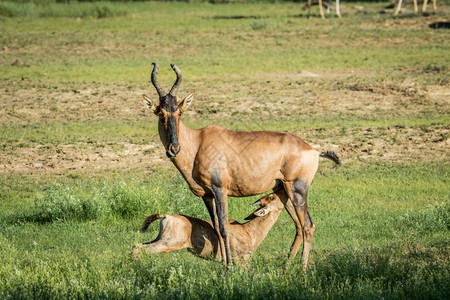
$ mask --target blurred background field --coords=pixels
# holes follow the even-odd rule
[[[342,20],[332,14],[322,21],[315,5],[309,20],[301,2],[114,2],[0,1],[0,146],[0,298],[210,298],[214,299],[267,298],[446,298],[450,297],[449,250],[449,195],[450,59],[449,2],[438,2],[438,13],[413,14],[411,3],[395,18],[388,2],[341,2]],[[342,158],[343,166],[336,167],[329,161],[322,161],[309,196],[310,211],[317,227],[308,272],[301,271],[300,258],[290,264],[285,261],[296,230],[284,211],[247,269],[235,268],[224,274],[221,263],[200,260],[186,251],[149,256],[134,261],[128,254],[133,244],[153,240],[159,228],[155,223],[147,234],[137,233],[146,215],[154,213],[181,213],[208,219],[202,200],[194,196],[166,156],[158,136],[155,116],[142,105],[141,94],[157,97],[149,81],[152,61],[160,63],[159,82],[167,88],[176,79],[168,63],[175,62],[184,74],[179,96],[196,90],[196,98],[182,120],[195,129],[212,123],[236,130],[276,130],[292,132],[323,150],[333,150]],[[254,209],[250,205],[257,197],[230,200],[230,217],[240,221]]]

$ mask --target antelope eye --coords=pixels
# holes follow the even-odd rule
[[[154,111],[154,113],[157,117],[158,116],[161,114],[161,110],[159,106],[158,105]]]
[[[166,114],[166,111],[165,110],[161,108],[158,113],[158,115],[160,119],[164,119]]]

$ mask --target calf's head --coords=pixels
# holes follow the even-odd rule
[[[284,206],[279,197],[274,193],[272,193],[261,198],[252,204],[253,205],[259,205],[260,207],[250,215],[244,219],[247,220],[251,220],[255,218],[256,217],[261,217],[266,215],[270,213],[271,212],[277,212],[281,211],[284,207]]]

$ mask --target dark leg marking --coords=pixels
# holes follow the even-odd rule
[[[315,227],[313,223],[312,219],[309,213],[307,203],[307,198],[309,186],[304,180],[296,179],[292,187],[294,199],[293,203],[302,226],[303,234],[303,248],[302,257],[303,267],[306,269],[313,236]]]
[[[218,170],[212,170],[211,186],[213,191],[216,209],[217,217],[218,219],[219,231],[224,243],[225,253],[226,260],[224,260],[228,265],[232,265],[231,257],[230,246],[227,234],[227,232],[225,227],[228,222],[228,209],[227,196],[224,192],[221,179],[220,174]]]

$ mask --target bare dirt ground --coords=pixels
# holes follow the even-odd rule
[[[359,79],[355,74],[315,74],[305,70],[296,74],[268,75],[263,78],[257,78],[243,85],[225,82],[211,89],[195,83],[187,84],[183,91],[194,89],[198,91],[194,106],[182,117],[189,123],[201,118],[211,123],[220,123],[231,118],[244,119],[261,118],[261,127],[272,118],[286,118],[306,115],[325,120],[342,116],[343,125],[346,118],[374,118],[411,116],[437,112],[448,114],[450,110],[450,89],[445,85],[423,85],[408,77],[401,82],[373,82]],[[51,85],[25,81],[3,82],[1,88],[3,93],[0,105],[0,124],[5,125],[27,126],[69,122],[83,122],[107,120],[145,122],[156,122],[156,118],[148,111],[140,100],[141,93],[154,94],[148,83],[142,86],[99,85],[87,84],[82,85],[69,84]],[[46,172],[62,174],[68,171],[96,171],[110,169],[152,168],[170,164],[157,135],[155,131],[143,137],[144,143],[133,143],[125,138],[121,141],[60,143],[42,143],[36,141],[4,143],[0,156],[0,173],[6,174],[19,172],[32,173]],[[450,123],[421,126],[373,126],[365,125],[353,126],[349,125],[326,128],[295,128],[294,133],[321,149],[334,150],[346,161],[370,160],[415,161],[448,160],[450,142],[449,135]]]

